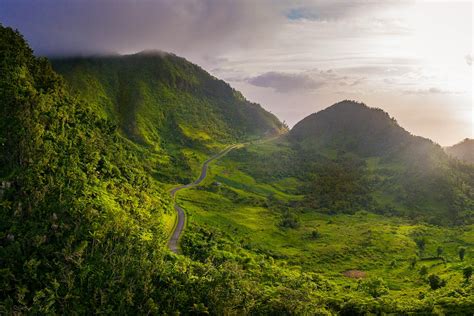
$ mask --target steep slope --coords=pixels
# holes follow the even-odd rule
[[[449,147],[445,147],[445,151],[451,156],[468,163],[474,163],[474,139],[465,138],[462,142]]]
[[[229,256],[229,251],[215,248],[205,230],[192,236],[208,249],[209,257],[201,261],[172,255],[165,247],[166,237],[163,227],[163,217],[171,205],[168,192],[150,176],[144,165],[142,152],[104,115],[97,112],[97,105],[77,100],[68,93],[61,77],[54,72],[46,59],[35,58],[20,33],[0,26],[0,314],[12,315],[17,314],[150,314],[155,315],[184,313],[221,315],[232,314],[317,314],[332,309],[329,301],[321,302],[318,298],[335,289],[321,279],[276,264],[252,253],[237,244],[232,247],[233,254]],[[288,299],[288,295],[301,298],[297,301]]]
[[[451,159],[446,155],[440,146],[425,138],[414,136],[398,125],[394,119],[380,109],[370,108],[363,104],[351,101],[343,101],[307,117],[293,127],[289,134],[281,138],[277,146],[273,146],[271,151],[262,149],[262,153],[238,152],[230,155],[241,164],[243,170],[258,180],[267,183],[276,183],[287,177],[297,178],[302,183],[298,187],[300,193],[304,194],[303,204],[310,209],[329,214],[344,213],[353,213],[362,210],[383,214],[403,216],[439,224],[455,224],[472,223],[474,211],[474,168]],[[289,192],[293,190],[297,188],[289,188]]]
[[[319,112],[310,115],[299,122],[291,129],[290,138],[308,149],[316,150],[321,148],[352,152],[363,157],[378,156],[388,156],[401,150],[409,145],[427,146],[439,151],[439,146],[435,146],[431,141],[413,136],[397,124],[396,120],[380,109],[367,107],[365,104],[346,100],[335,104]]]
[[[110,117],[117,121],[125,135],[137,142],[156,146],[165,147],[171,143],[195,145],[211,145],[215,142],[223,143],[278,133],[284,129],[283,124],[273,115],[266,111],[259,105],[248,101],[237,91],[233,89],[226,83],[213,77],[198,66],[172,54],[151,51],[131,55],[102,57],[62,59],[53,61],[54,68],[66,78],[74,91],[83,98],[96,105],[102,115]]]
[[[382,213],[400,214],[427,219],[435,223],[471,221],[474,208],[474,194],[473,169],[459,165],[445,154],[440,146],[427,139],[412,135],[398,125],[396,121],[382,110],[368,107],[364,104],[351,101],[343,101],[309,116],[294,126],[289,135],[289,140],[295,147],[301,160],[303,170],[312,172],[307,188],[307,201],[312,205],[326,210],[352,212],[358,209],[367,209]]]
[[[152,294],[146,287],[150,272],[143,268],[152,261],[155,265],[161,256],[156,246],[165,243],[167,237],[163,227],[163,215],[171,210],[170,198],[164,188],[153,180],[143,168],[137,155],[127,144],[110,121],[97,116],[89,105],[70,96],[61,77],[54,72],[46,59],[34,57],[31,50],[19,34],[0,25],[0,136],[2,149],[0,153],[0,256],[1,260],[0,295],[0,311],[6,314],[18,313],[61,314],[73,308],[78,312],[106,309],[114,305],[116,310],[126,299],[127,293],[133,292],[137,303]]]
[[[89,103],[96,113],[117,125],[122,135],[129,139],[143,155],[143,160],[157,179],[163,182],[187,183],[194,178],[193,169],[197,169],[205,157],[222,149],[225,145],[284,132],[286,128],[274,115],[266,111],[259,105],[248,101],[237,91],[233,89],[226,83],[213,77],[199,67],[175,55],[156,51],[148,51],[133,55],[80,58],[70,58],[53,60],[53,67],[64,76],[72,93]]]

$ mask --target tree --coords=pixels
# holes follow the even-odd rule
[[[421,276],[425,276],[428,272],[428,271],[427,267],[423,265],[420,269],[419,273]]]
[[[445,280],[441,279],[438,275],[432,274],[428,277],[428,281],[430,286],[432,290],[435,290],[445,286],[446,284]]]
[[[382,278],[373,278],[365,281],[360,284],[360,289],[361,289],[370,295],[375,298],[379,297],[388,293],[388,289],[385,282]]]
[[[423,254],[425,250],[426,245],[426,241],[424,237],[420,237],[422,238],[417,238],[415,241],[416,244],[419,249],[421,254]]]
[[[443,254],[444,250],[441,246],[438,246],[437,249],[437,256],[438,258]]]
[[[410,265],[411,269],[414,269],[416,265],[417,261],[417,259],[414,255],[410,260]]]
[[[460,260],[463,261],[465,256],[466,248],[462,247],[460,247],[458,252]]]
[[[300,225],[299,219],[297,215],[292,213],[291,213],[288,209],[283,212],[282,218],[280,222],[280,226],[284,228],[292,228],[294,229],[299,227]]]
[[[311,239],[317,239],[321,236],[318,230],[314,229],[311,233]]]
[[[467,283],[470,279],[473,273],[473,268],[472,266],[468,266],[463,269],[463,275],[466,280]]]

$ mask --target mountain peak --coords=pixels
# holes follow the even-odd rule
[[[373,108],[369,107],[363,103],[351,100],[344,100],[316,113],[310,115],[295,125],[291,131],[290,136],[298,142],[310,144],[314,148],[325,146],[345,151],[353,151],[363,156],[380,155],[386,154],[401,146],[405,143],[409,142],[412,136],[397,123],[390,115],[379,108]]]
[[[153,56],[162,57],[171,56],[175,56],[174,54],[164,51],[157,49],[149,49],[147,50],[143,50],[139,52],[131,54],[125,55],[126,56]]]

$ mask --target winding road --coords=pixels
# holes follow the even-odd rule
[[[206,160],[202,166],[201,173],[198,179],[191,183],[173,188],[170,193],[174,200],[178,191],[196,186],[200,184],[206,177],[209,164],[213,161],[223,156],[233,149],[234,149],[242,145],[231,145],[222,151]],[[168,243],[168,247],[171,251],[175,253],[179,253],[179,240],[184,228],[186,217],[184,210],[175,202],[174,207],[177,213],[177,222],[171,237]]]

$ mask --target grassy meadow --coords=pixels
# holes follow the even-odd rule
[[[385,283],[391,297],[417,297],[430,295],[430,287],[427,280],[428,275],[434,274],[446,281],[445,291],[463,284],[463,268],[474,264],[474,256],[468,251],[474,247],[474,226],[452,227],[426,224],[395,216],[384,216],[360,210],[354,214],[325,214],[300,205],[303,196],[299,194],[300,181],[293,177],[285,177],[263,183],[239,169],[240,164],[231,157],[222,158],[211,165],[206,179],[201,186],[179,192],[178,202],[187,212],[189,226],[201,226],[221,232],[229,241],[253,252],[271,257],[279,264],[322,275],[348,290],[357,290],[362,280],[381,278]],[[246,150],[268,153],[285,147],[277,140],[272,142],[248,145]],[[296,223],[287,227],[282,223],[288,212]],[[468,249],[462,261],[459,256],[459,248]]]

